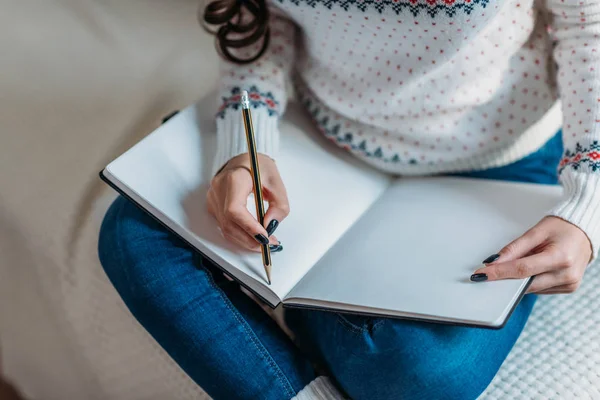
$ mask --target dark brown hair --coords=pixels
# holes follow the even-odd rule
[[[269,18],[269,11],[265,0],[214,0],[207,4],[203,11],[201,18],[202,25],[205,29],[216,37],[216,46],[221,56],[229,61],[240,64],[250,63],[262,56],[269,44],[270,33],[268,24]],[[245,58],[239,58],[237,49],[249,47],[262,40],[262,44],[257,53]]]

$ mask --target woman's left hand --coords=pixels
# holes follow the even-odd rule
[[[475,274],[486,274],[489,281],[504,279],[535,277],[527,291],[529,293],[549,294],[572,293],[579,287],[586,268],[591,259],[592,249],[591,244],[586,234],[578,227],[557,217],[548,216],[520,237],[503,248],[499,253],[497,260],[477,270]]]

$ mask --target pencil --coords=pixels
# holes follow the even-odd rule
[[[265,213],[260,175],[259,163],[257,153],[249,102],[248,92],[244,90],[241,97],[241,106],[247,142],[250,161],[250,167],[253,180],[253,190],[257,217],[261,225],[264,225],[264,217]],[[269,244],[261,245],[262,258],[268,284],[271,285],[271,258]]]

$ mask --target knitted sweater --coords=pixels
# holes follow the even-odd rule
[[[565,192],[564,199],[549,213],[579,226],[591,239],[595,254],[600,246],[600,2],[589,0],[274,0],[269,4],[271,12],[271,41],[267,53],[252,64],[242,66],[222,61],[217,120],[218,147],[215,170],[232,157],[247,151],[242,121],[237,110],[240,90],[249,90],[259,151],[277,159],[278,121],[285,109],[287,100],[286,79],[291,76],[299,98],[309,111],[321,132],[332,141],[375,167],[394,174],[415,175],[482,169],[509,164],[537,150],[562,127],[565,152],[558,169]],[[240,49],[237,54],[244,56],[256,53],[257,45],[250,49]]]

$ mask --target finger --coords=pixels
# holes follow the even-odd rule
[[[544,273],[536,276],[531,283],[527,290],[527,293],[539,293],[543,291],[549,290],[558,286],[561,284],[558,277],[556,273],[548,272],[549,273]]]
[[[269,245],[270,251],[271,253],[275,253],[279,252],[283,250],[283,246],[280,244],[276,244],[278,245]]]
[[[258,243],[263,244],[268,244],[269,240],[268,235],[265,229],[250,213],[247,208],[248,190],[240,185],[230,185],[223,208],[223,214],[226,220],[235,224],[244,231],[247,235]]]
[[[207,195],[207,209],[210,214],[216,217],[217,217],[218,209],[214,193],[214,191],[210,190]]]
[[[267,183],[263,188],[263,194],[265,198],[270,204],[264,219],[265,227],[268,233],[272,234],[280,223],[289,215],[290,208],[286,190],[284,185],[280,178],[278,177]]]
[[[538,290],[532,293],[545,294],[561,294],[572,293],[576,291],[579,287],[581,283],[581,280],[569,283],[556,284],[556,282],[564,282],[564,280],[558,277],[557,280],[551,280],[546,286],[548,287]]]
[[[529,230],[521,236],[507,245],[497,254],[501,255],[495,263],[519,259],[528,255],[545,241],[547,237],[543,230],[539,229],[537,226]]]
[[[223,229],[224,219],[221,210],[219,206],[219,201],[217,196],[215,192],[211,190],[208,194],[207,205],[209,213],[213,215],[217,221],[219,228]]]
[[[492,281],[504,279],[516,279],[529,277],[547,272],[557,268],[554,264],[558,264],[550,252],[543,252],[534,255],[509,261],[491,264],[485,266],[475,271],[472,277],[484,274],[487,278],[484,280]]]
[[[255,239],[250,237],[243,229],[236,224],[232,222],[228,221],[221,228],[224,237],[228,240],[246,249],[257,252],[261,251],[260,245]]]
[[[542,274],[535,280],[537,281],[529,291],[537,293],[548,290],[556,290],[572,292],[578,288],[582,280],[585,270],[580,268],[570,267],[564,267],[564,265],[559,262],[559,267],[553,271]]]
[[[569,285],[564,285],[558,286],[545,290],[537,292],[535,293],[543,295],[558,294],[569,294],[573,293],[578,289],[580,285],[578,284],[567,284]]]
[[[568,294],[568,293],[563,291],[559,291],[549,290],[550,291],[539,292],[535,294],[542,295],[551,295],[564,294]]]

